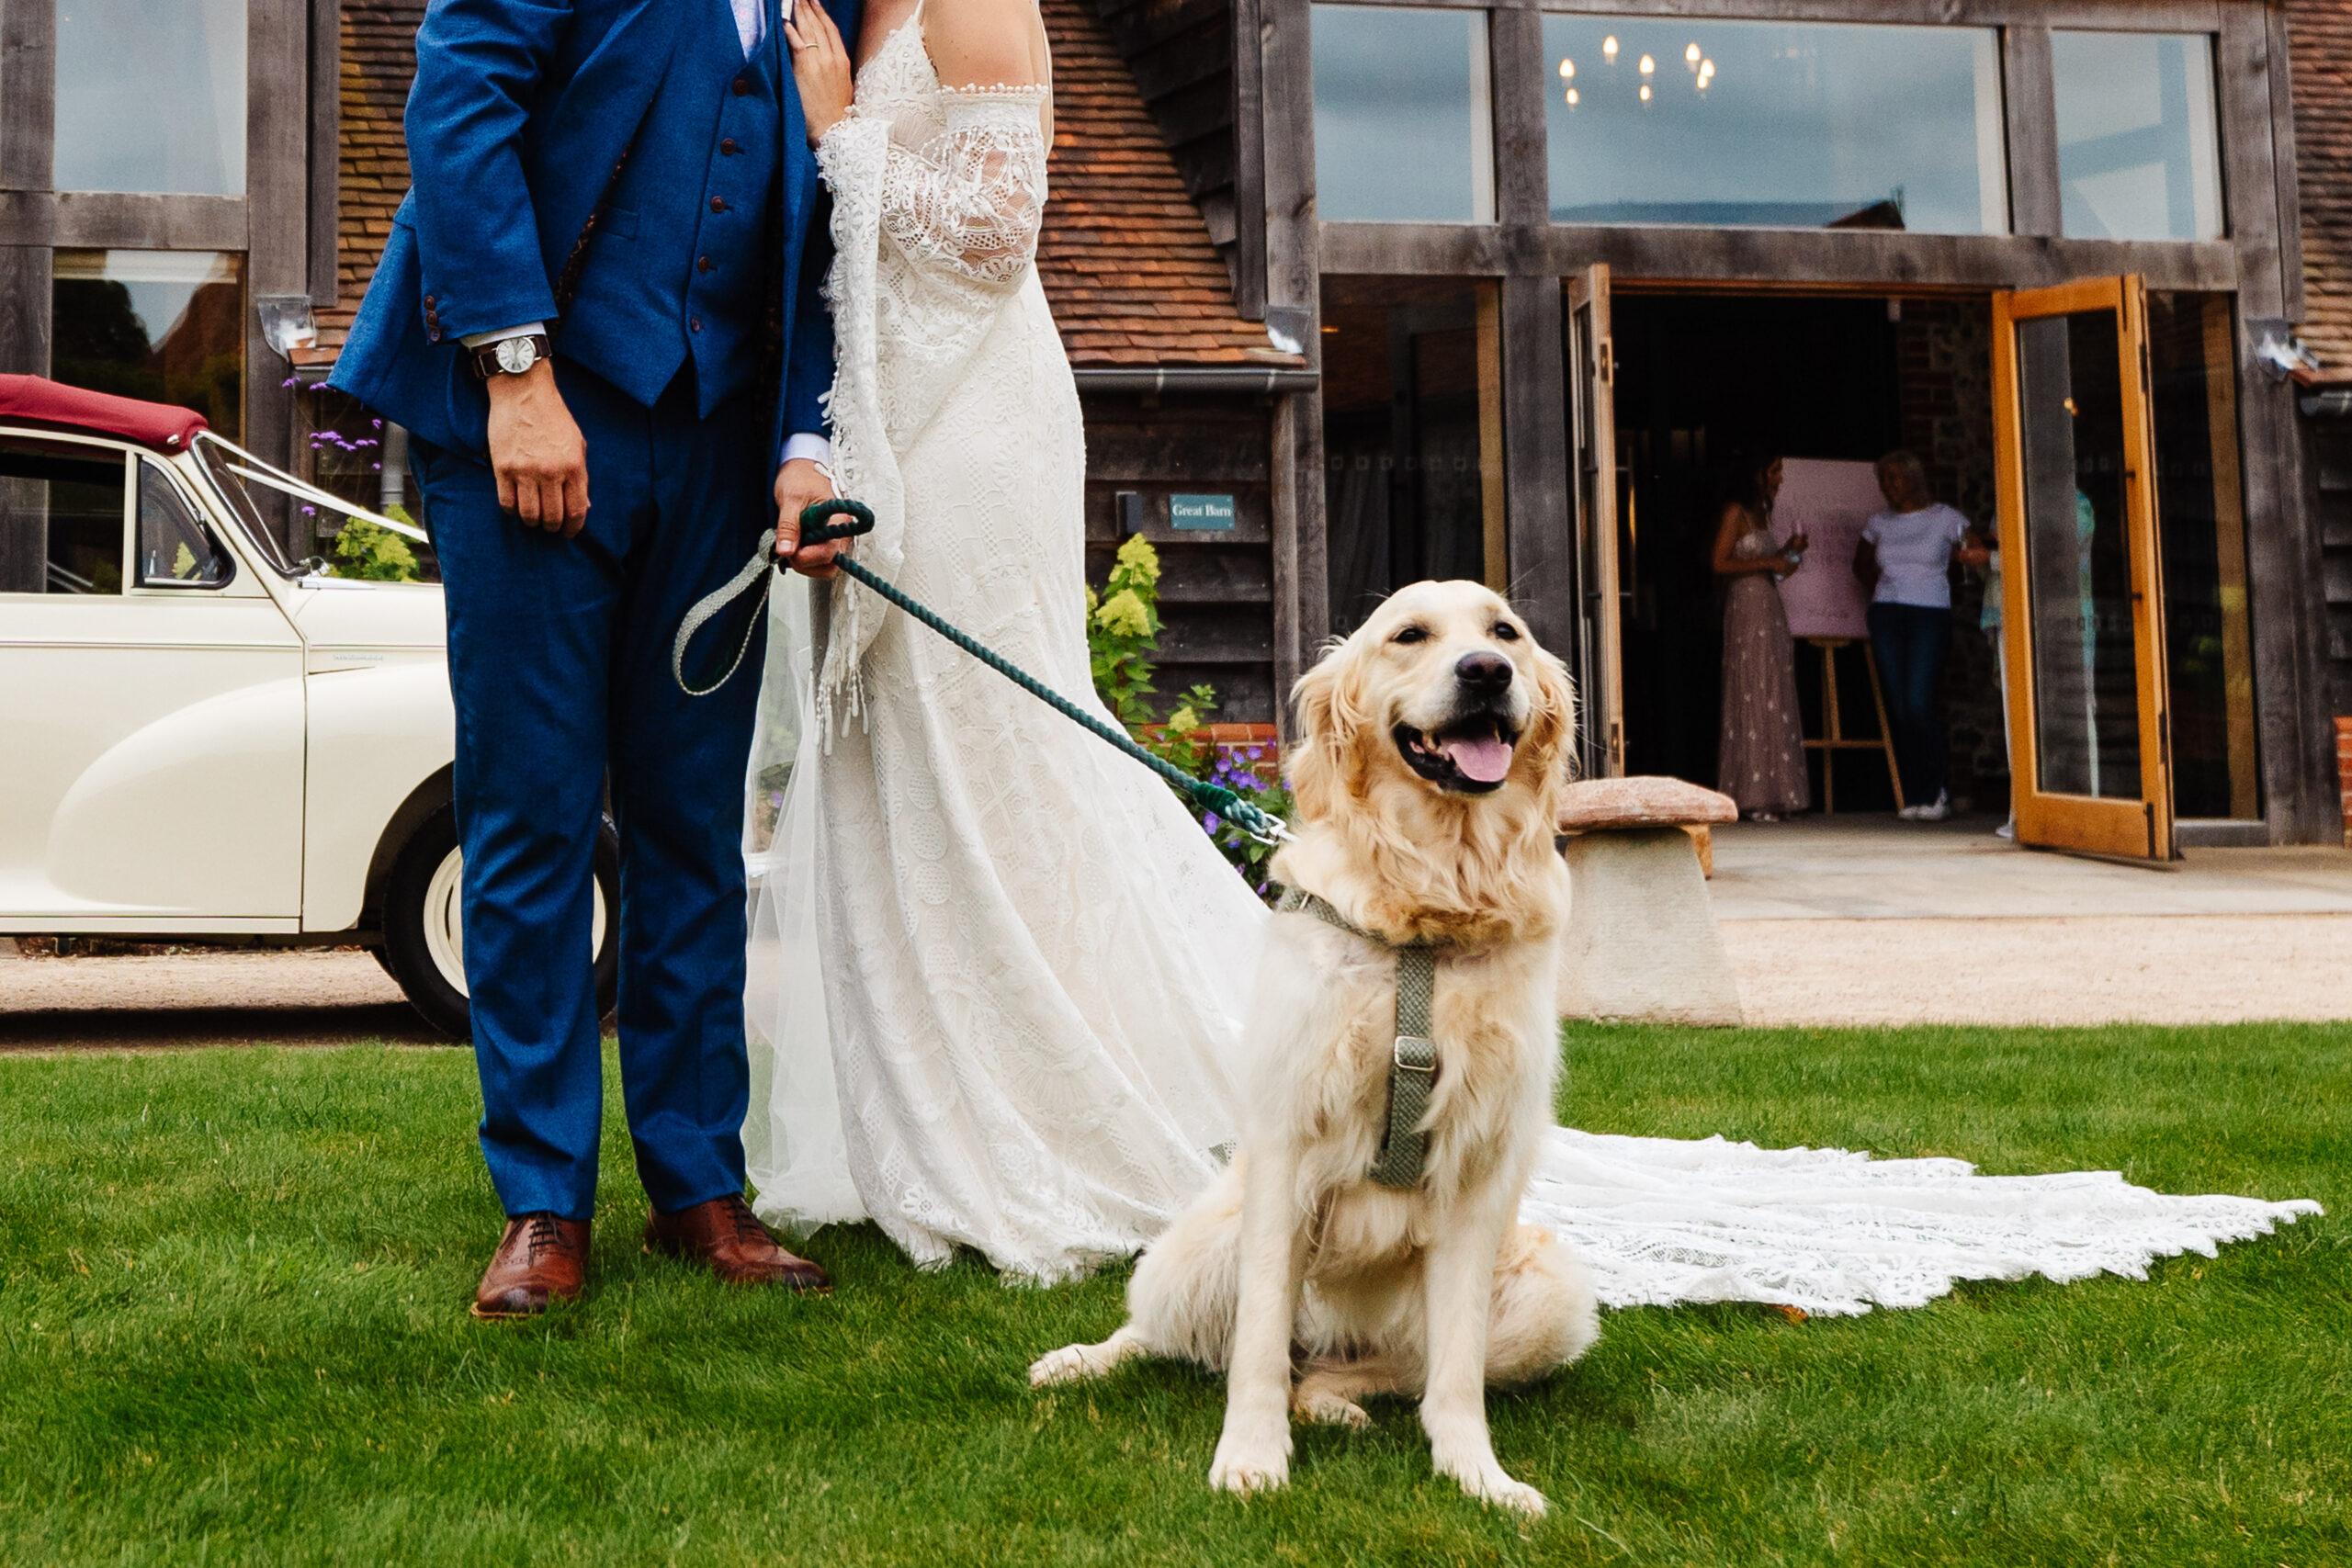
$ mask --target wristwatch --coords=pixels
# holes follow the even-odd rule
[[[470,350],[477,377],[485,381],[500,375],[522,375],[550,355],[550,341],[544,333],[508,338]]]

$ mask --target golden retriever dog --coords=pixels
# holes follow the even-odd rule
[[[1569,886],[1555,844],[1555,798],[1575,720],[1571,682],[1500,596],[1472,581],[1422,582],[1397,592],[1297,683],[1301,737],[1286,760],[1297,803],[1295,835],[1272,863],[1282,885],[1320,897],[1351,930],[1302,908],[1274,916],[1246,1030],[1247,1094],[1238,1157],[1140,1259],[1128,1291],[1129,1321],[1106,1341],[1056,1350],[1032,1366],[1035,1385],[1100,1376],[1135,1354],[1188,1359],[1228,1375],[1228,1405],[1210,1483],[1242,1493],[1287,1483],[1291,1416],[1363,1427],[1365,1394],[1418,1395],[1434,1464],[1475,1496],[1536,1515],[1545,1499],[1499,1466],[1486,1421],[1485,1387],[1541,1378],[1583,1353],[1599,1332],[1592,1289],[1568,1250],[1546,1231],[1518,1223],[1518,1207],[1553,1113],[1557,1053],[1554,973]],[[1396,1032],[1397,943],[1437,944],[1431,1022],[1435,1058],[1419,1184],[1399,1190],[1369,1176],[1385,1133]]]

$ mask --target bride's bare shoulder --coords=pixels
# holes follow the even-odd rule
[[[1035,0],[926,0],[922,17],[924,39],[940,83],[950,87],[1042,85],[1048,81],[1044,45]]]

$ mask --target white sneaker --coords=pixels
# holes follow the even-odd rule
[[[1917,804],[1910,804],[1901,807],[1898,812],[1898,817],[1905,820],[1917,820],[1924,807]]]
[[[2014,840],[2015,837],[2015,823],[2013,818],[1995,829],[1995,835],[2003,840]]]
[[[1913,820],[1931,822],[1939,822],[1948,819],[1951,814],[1948,794],[1940,792],[1934,803],[1919,807],[1912,816]]]

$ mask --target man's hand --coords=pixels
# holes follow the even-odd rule
[[[488,441],[500,505],[526,525],[571,537],[584,526],[589,504],[584,440],[556,385],[551,362],[542,359],[522,375],[497,375],[486,382],[490,404]]]
[[[828,580],[839,575],[833,562],[849,541],[832,540],[799,548],[800,517],[804,508],[837,495],[832,482],[817,461],[797,457],[781,465],[775,482],[774,496],[777,505],[776,554],[794,570],[816,580]]]

